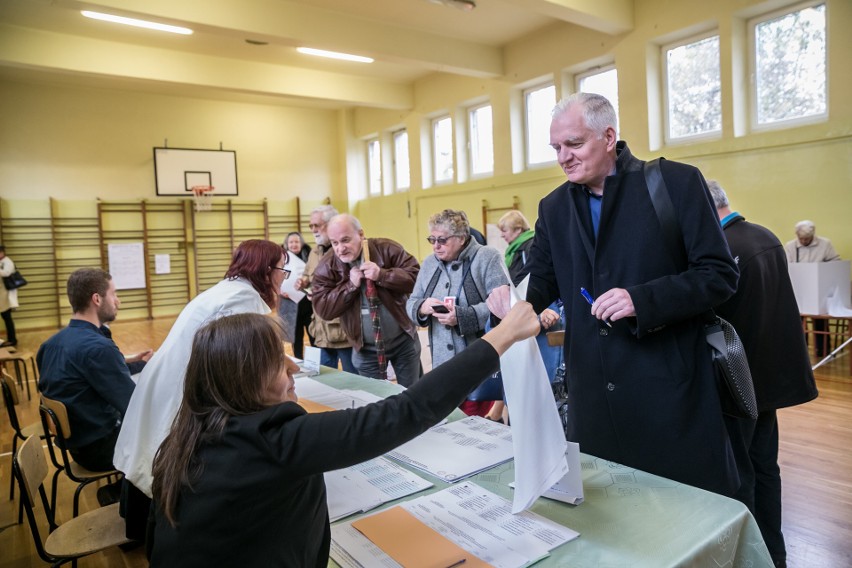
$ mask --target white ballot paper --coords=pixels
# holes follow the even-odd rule
[[[296,392],[300,399],[304,399],[335,410],[339,410],[363,407],[376,400],[375,396],[365,392],[350,390],[340,390],[329,386],[307,377],[295,378]],[[399,390],[405,390],[401,386]]]
[[[530,507],[534,501],[568,473],[568,465],[565,458],[566,446],[565,436],[545,367],[535,338],[529,338],[511,346],[501,357],[500,361],[506,402],[511,414],[511,423],[514,445],[515,489],[512,512],[518,513]],[[512,285],[512,304],[525,297],[529,276],[527,276],[516,290]]]
[[[471,416],[460,420],[433,427],[417,437],[386,454],[389,457],[431,474],[446,482],[452,483],[510,460],[513,454],[512,438],[514,433],[511,428],[498,422],[493,422],[477,416]]]
[[[464,482],[444,490],[417,498],[399,505],[421,522],[454,544],[496,568],[520,568],[531,564],[547,556],[555,548],[578,537],[579,533],[531,512],[512,514],[510,502],[472,483]],[[343,567],[395,567],[400,566],[348,522],[332,526],[331,557]]]
[[[335,521],[355,513],[365,512],[390,501],[430,488],[433,484],[387,459],[380,457],[343,469],[324,473],[330,521]]]
[[[283,280],[280,289],[280,293],[286,293],[291,301],[298,304],[306,294],[303,290],[296,290],[294,286],[297,281],[301,278],[305,268],[305,262],[300,258],[294,254],[288,252],[288,259],[284,266],[285,269],[290,271],[289,276]]]
[[[574,505],[580,505],[584,500],[584,495],[582,479],[582,474],[579,450],[579,444],[572,442],[567,442],[568,446],[566,452],[566,459],[568,463],[569,469],[568,473],[549,489],[542,493],[544,497]],[[513,481],[508,485],[514,489],[515,485]]]

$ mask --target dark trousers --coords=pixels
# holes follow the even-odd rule
[[[0,314],[4,322],[6,330],[7,336],[7,340],[9,343],[16,344],[17,342],[15,328],[14,323],[12,317],[12,310],[11,308],[1,313]]]
[[[387,359],[392,365],[399,385],[408,387],[423,375],[420,358],[421,348],[418,338],[412,338],[404,332],[399,339],[385,350]],[[374,346],[366,345],[359,351],[353,352],[352,361],[360,375],[375,378],[379,377],[378,358]]]
[[[815,352],[817,357],[822,358],[828,355],[831,351],[831,343],[829,335],[822,333],[814,333]],[[813,319],[813,330],[816,332],[827,332],[829,328],[829,320]]]
[[[321,365],[337,369],[339,362],[342,367],[342,370],[353,374],[358,374],[357,370],[353,364],[352,359],[352,354],[353,350],[350,346],[349,348],[321,348]]]
[[[304,359],[304,337],[311,320],[313,312],[311,303],[307,298],[303,298],[297,305],[297,313],[295,325],[293,347],[294,356],[300,359]],[[308,333],[310,345],[314,346],[314,338]]]
[[[741,486],[734,497],[744,503],[753,514],[772,558],[777,566],[784,565],[786,558],[785,542],[781,529],[782,519],[781,484],[780,469],[778,462],[779,435],[775,409],[759,413],[757,420],[738,419],[725,416],[741,482]]]
[[[149,538],[153,535],[154,514],[151,499],[125,478],[121,492],[119,513],[125,520],[127,538],[141,542],[146,542],[146,549],[149,558],[153,543],[153,538]]]
[[[115,428],[110,434],[94,442],[78,448],[69,448],[69,452],[77,463],[89,470],[97,472],[102,471],[107,471],[115,469],[113,463],[114,449],[120,428]]]

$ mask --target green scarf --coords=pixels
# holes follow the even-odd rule
[[[518,248],[527,241],[533,238],[535,234],[532,229],[528,229],[517,236],[515,240],[511,242],[505,252],[505,262],[507,267],[511,266]]]

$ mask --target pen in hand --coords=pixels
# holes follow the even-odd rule
[[[593,305],[594,299],[588,291],[584,287],[580,287],[580,292],[589,305]],[[607,320],[602,320],[608,327],[612,328],[611,323]]]

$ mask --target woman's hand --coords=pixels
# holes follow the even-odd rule
[[[538,335],[540,328],[540,323],[530,303],[523,301],[518,301],[506,314],[501,323],[482,337],[493,346],[500,356],[515,342]]]
[[[559,321],[559,314],[553,310],[547,308],[539,314],[541,325],[544,329],[548,329]]]

